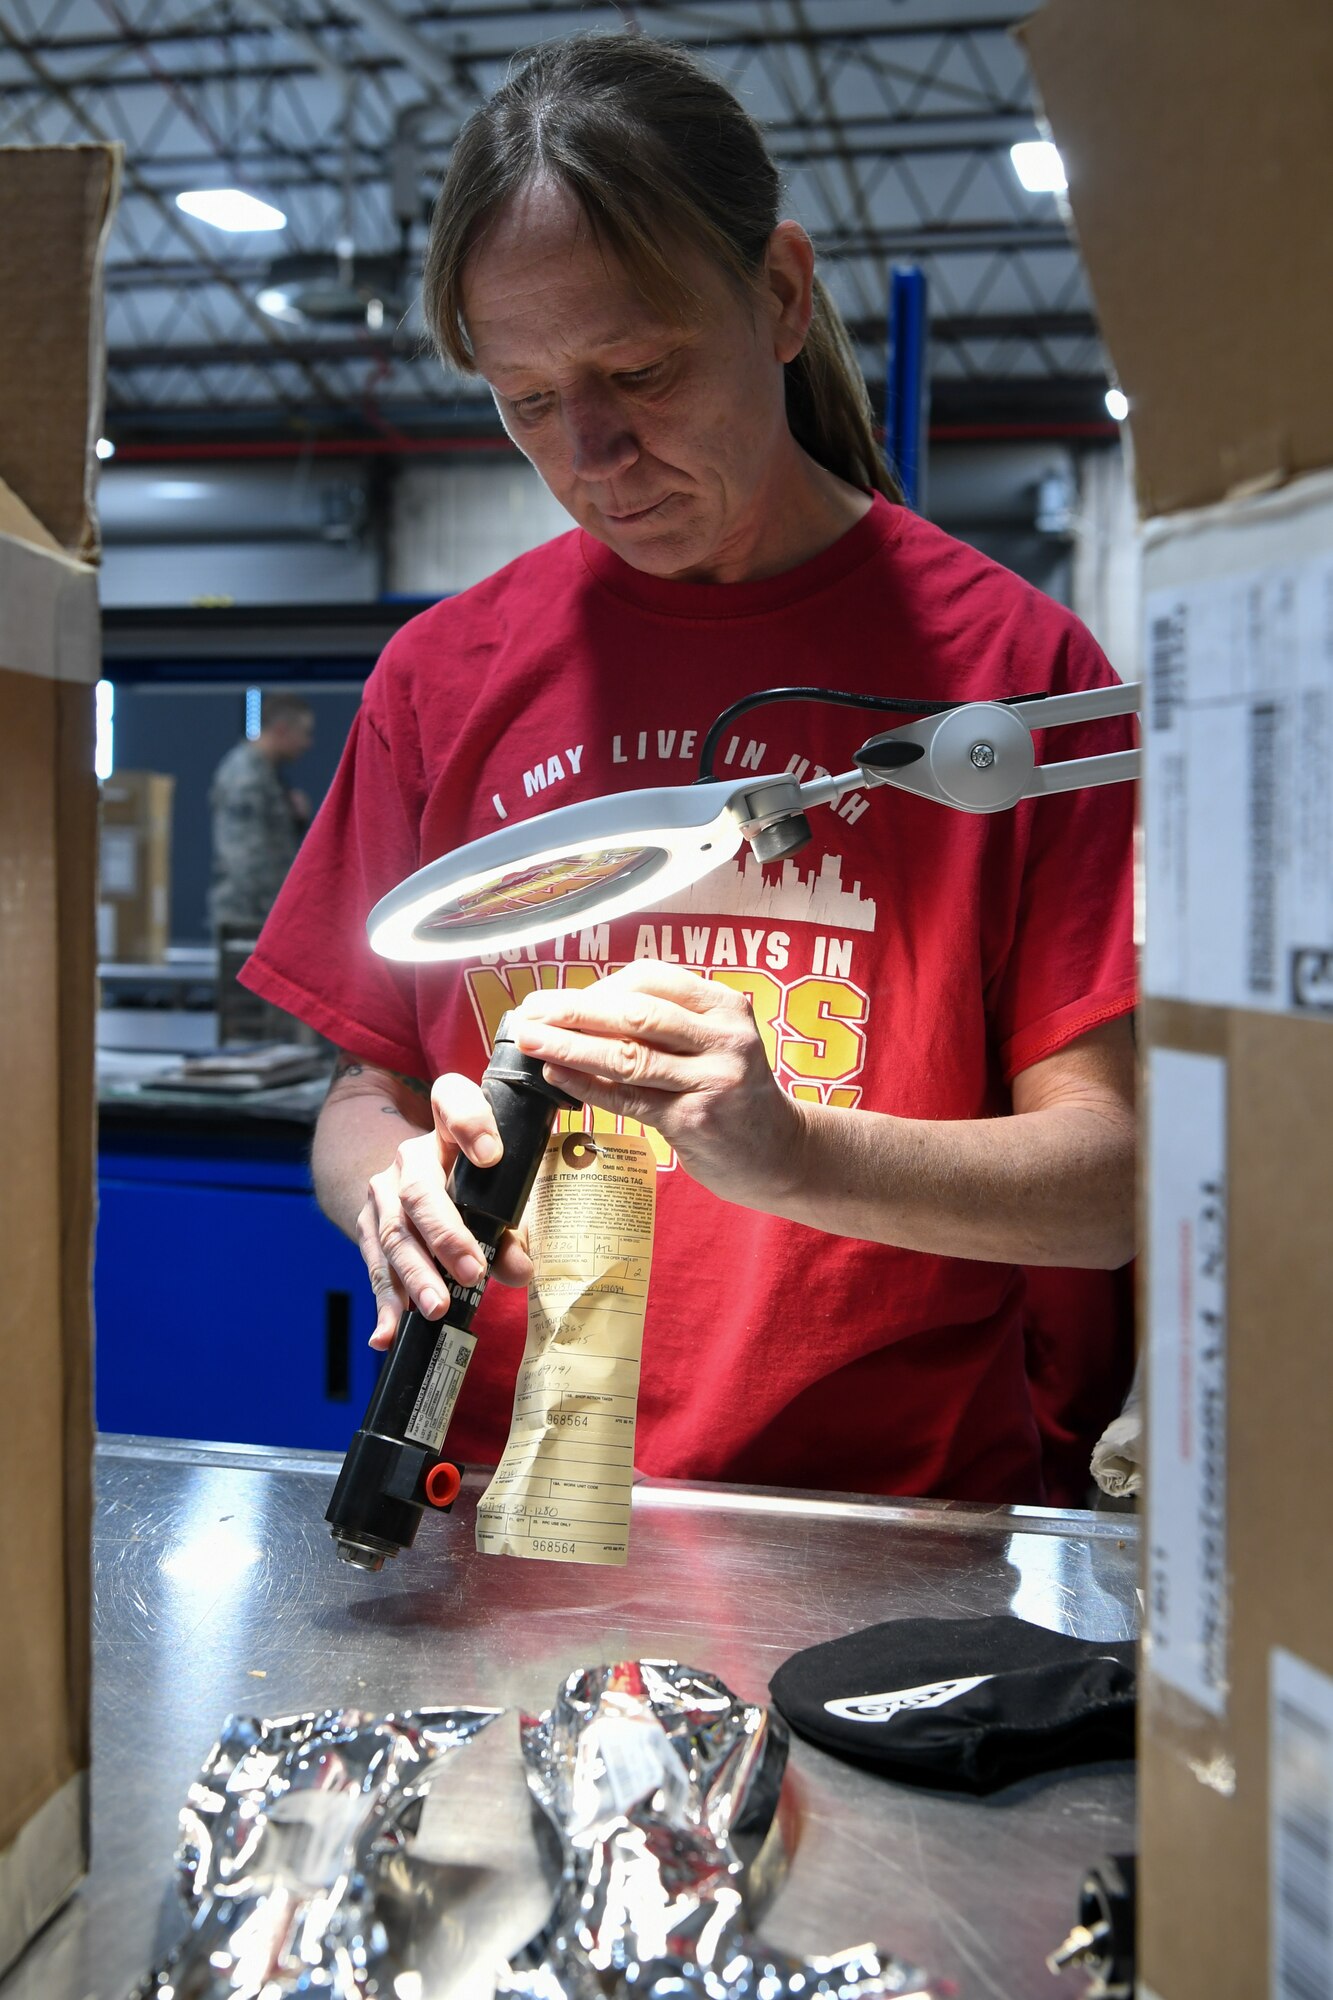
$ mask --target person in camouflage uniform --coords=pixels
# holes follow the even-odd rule
[[[285,785],[281,768],[303,755],[313,741],[314,717],[308,704],[295,695],[279,693],[263,697],[259,736],[236,744],[217,766],[210,789],[213,844],[212,883],[209,900],[210,923],[216,936],[224,929],[257,935],[292,864],[310,816],[310,804],[305,795]]]

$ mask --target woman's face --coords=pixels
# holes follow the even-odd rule
[[[783,365],[799,351],[809,319],[808,242],[794,224],[779,225],[770,246],[767,280],[754,306],[704,257],[684,260],[689,281],[703,303],[696,323],[670,323],[643,300],[624,271],[597,248],[575,198],[561,186],[542,181],[528,188],[500,213],[468,263],[464,287],[466,322],[478,368],[492,389],[508,434],[579,524],[637,569],[662,577],[726,581],[761,570],[775,507],[799,457],[785,417]]]

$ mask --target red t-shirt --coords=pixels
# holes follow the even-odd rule
[[[994,816],[970,816],[888,788],[812,811],[813,842],[786,863],[763,871],[748,850],[665,905],[501,958],[404,968],[372,955],[363,926],[376,899],[426,861],[507,823],[605,792],[694,779],[701,736],[726,705],[758,688],[803,683],[930,699],[987,698],[1104,684],[1115,677],[1079,621],[1006,570],[879,497],[861,522],[816,558],[772,579],[723,586],[646,577],[579,530],[566,534],[413,620],[394,637],[368,682],[340,767],[244,975],[249,986],[366,1061],[428,1079],[449,1070],[480,1075],[499,1016],[536,984],[585,981],[640,955],[678,962],[746,990],[780,1082],[800,1097],[929,1120],[1003,1116],[1015,1074],[1133,1006],[1130,786],[1052,797]],[[656,1244],[644,1347],[635,1462],[651,1474],[1014,1502],[1041,1498],[1038,1443],[1024,1375],[1021,1273],[1009,1266],[924,1255],[828,1234],[723,1203],[693,1183],[662,1147]],[[849,768],[857,745],[894,718],[793,702],[754,711],[723,739],[716,775]],[[525,1319],[524,1296],[492,1286],[479,1316],[480,1341],[449,1440],[464,1461],[495,1462],[506,1436]],[[1132,741],[1128,722],[1052,731],[1038,758],[1093,754]]]

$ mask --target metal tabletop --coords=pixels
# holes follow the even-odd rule
[[[477,1557],[471,1536],[480,1481],[470,1477],[451,1517],[425,1520],[416,1547],[376,1577],[338,1564],[323,1520],[337,1457],[131,1439],[101,1442],[95,1544],[95,1682],[92,1871],[83,1888],[0,1985],[0,2000],[117,2000],[184,1925],[171,1880],[178,1808],[225,1716],[233,1710],[275,1716],[337,1704],[377,1711],[455,1702],[545,1708],[570,1669],[608,1659],[667,1656],[719,1674],[744,1699],[765,1701],[770,1673],[795,1649],[895,1616],[1012,1614],[1097,1641],[1136,1631],[1137,1524],[1123,1515],[847,1498],[651,1482],[636,1487],[629,1566],[607,1569]],[[1026,1781],[981,1801],[906,1787],[854,1768],[794,1738],[785,1803],[792,1864],[759,1929],[768,1942],[807,1954],[872,1940],[957,1983],[960,2000],[1055,2000],[1080,1994],[1078,1977],[1051,1978],[1042,1960],[1074,1920],[1081,1872],[1103,1854],[1133,1847],[1133,1770],[1114,1763]],[[513,1727],[503,1719],[447,1767],[454,1859],[486,1858],[510,1869],[502,1945],[517,1945],[541,1922],[546,1897],[534,1864],[520,1892],[511,1871],[531,1840]]]

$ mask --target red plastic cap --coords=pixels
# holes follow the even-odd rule
[[[461,1489],[461,1474],[458,1468],[450,1462],[440,1460],[426,1476],[425,1489],[426,1498],[432,1506],[442,1509],[450,1507]]]

